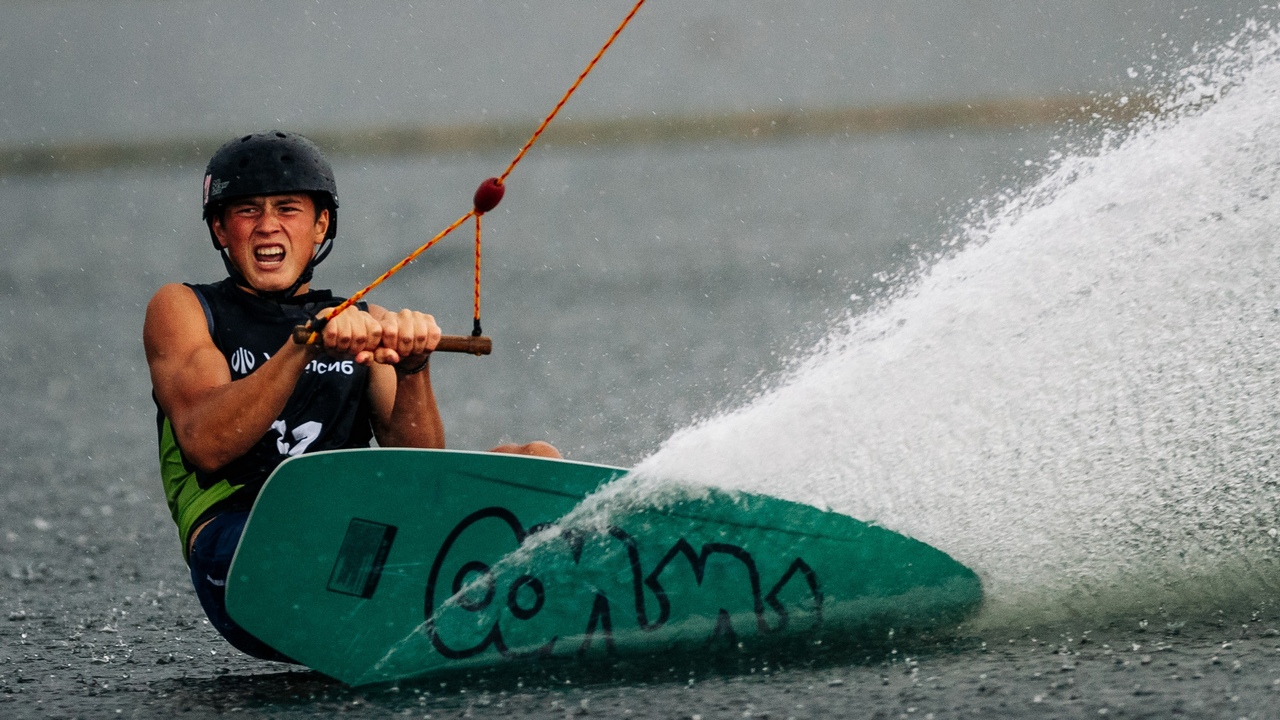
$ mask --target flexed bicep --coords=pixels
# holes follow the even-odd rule
[[[176,427],[182,424],[203,395],[209,390],[231,382],[231,372],[224,357],[214,344],[209,334],[203,310],[192,289],[175,284],[162,287],[152,299],[147,308],[143,334],[144,347],[157,402]]]

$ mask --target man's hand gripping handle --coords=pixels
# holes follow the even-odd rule
[[[465,336],[443,335],[434,351],[472,354],[478,356],[491,354],[492,348],[491,338],[487,336]],[[328,318],[314,318],[305,325],[297,326],[293,329],[292,337],[295,343],[303,345],[315,344],[320,341],[320,336],[328,322]]]

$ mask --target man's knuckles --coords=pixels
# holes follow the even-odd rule
[[[354,355],[377,348],[381,343],[384,333],[384,327],[367,313],[353,310],[334,317],[326,327],[323,335],[325,347],[333,352]]]

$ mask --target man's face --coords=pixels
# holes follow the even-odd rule
[[[264,292],[287,290],[301,275],[318,245],[323,242],[329,223],[329,214],[326,209],[317,215],[313,199],[308,194],[285,194],[245,198],[230,202],[220,216],[214,216],[213,231],[220,245],[227,249],[232,262],[250,284],[252,289]]]

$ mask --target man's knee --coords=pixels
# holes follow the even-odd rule
[[[555,447],[545,441],[534,441],[526,444],[519,444],[511,443],[500,445],[494,448],[490,452],[498,453],[515,454],[557,459],[561,459],[562,455]]]

